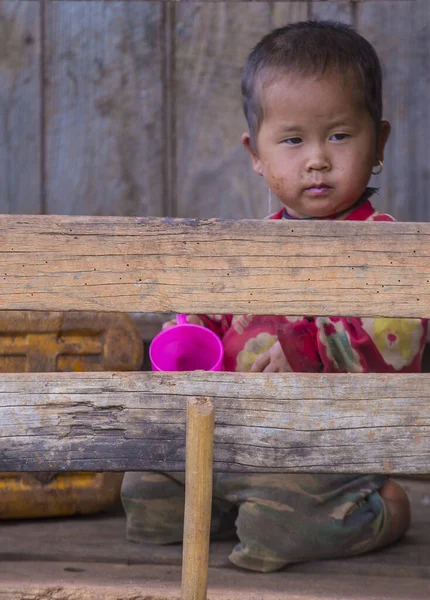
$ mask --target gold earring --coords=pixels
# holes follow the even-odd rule
[[[375,172],[375,171],[372,170],[372,174],[374,175],[378,175],[382,172],[383,168],[383,162],[380,160],[378,160],[379,166],[379,170]]]

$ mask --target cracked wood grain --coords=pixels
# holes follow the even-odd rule
[[[215,413],[214,470],[243,472],[400,473],[430,473],[430,374],[397,375],[385,374],[262,374],[193,372],[189,373],[102,373],[0,374],[0,471],[89,470],[183,470],[185,457],[185,422],[187,401],[191,398],[211,397]]]

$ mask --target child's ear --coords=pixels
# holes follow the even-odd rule
[[[261,176],[263,175],[263,171],[261,161],[251,148],[249,131],[242,134],[241,139],[242,143],[251,156],[253,168],[254,172]]]
[[[381,121],[378,138],[377,148],[377,152],[375,166],[378,164],[378,161],[383,161],[384,153],[384,149],[390,134],[391,130],[391,124],[387,121]]]

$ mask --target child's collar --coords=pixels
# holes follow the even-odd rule
[[[356,203],[345,211],[324,217],[303,217],[301,218],[293,216],[289,213],[286,208],[283,209],[280,218],[284,219],[293,220],[332,220],[341,219],[345,213],[349,213],[348,216],[354,212],[362,205],[368,201],[375,192],[376,194],[379,188],[367,187],[363,194]]]

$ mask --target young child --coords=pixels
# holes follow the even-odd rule
[[[270,219],[328,219],[374,221],[393,221],[392,217],[377,212],[368,200],[375,190],[367,187],[373,168],[382,169],[384,148],[390,132],[390,124],[382,119],[381,71],[378,59],[371,45],[347,25],[329,22],[300,22],[272,31],[261,40],[251,53],[244,68],[242,84],[244,109],[249,128],[241,140],[251,156],[254,171],[264,178],[270,189],[285,206]],[[293,562],[354,555],[385,546],[400,538],[408,528],[410,518],[408,498],[402,488],[386,476],[372,475],[234,474],[214,473],[212,531],[222,535],[235,523],[239,541],[229,557],[236,566],[258,571],[275,571]],[[428,324],[424,320],[406,319],[261,316],[192,316],[188,320],[208,326],[222,337],[225,349],[225,370],[263,372],[419,372]],[[130,473],[125,475],[122,496],[127,516],[127,537],[135,542],[170,543],[182,540],[184,500],[184,475],[176,473]]]

